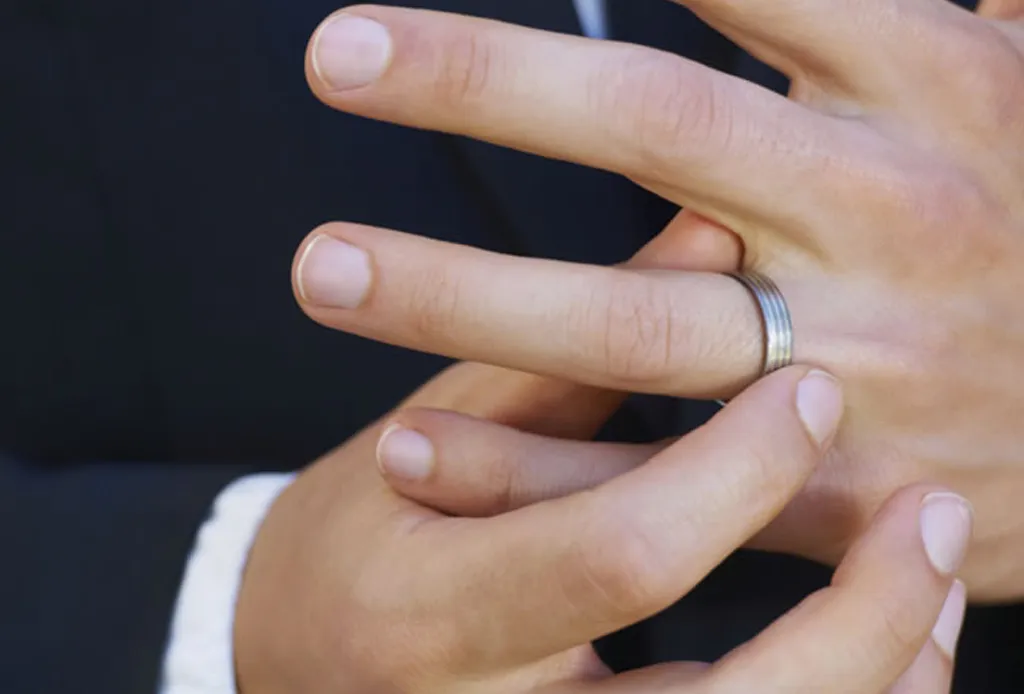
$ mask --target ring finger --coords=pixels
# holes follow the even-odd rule
[[[764,346],[760,314],[747,290],[732,278],[714,274],[634,270],[511,257],[388,231],[347,224],[330,224],[316,231],[299,251],[293,277],[301,307],[319,323],[372,339],[469,361],[483,362],[617,390],[710,398],[731,397],[761,374]]]

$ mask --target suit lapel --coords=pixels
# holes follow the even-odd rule
[[[606,0],[610,30],[614,39],[647,46],[674,53],[719,69],[729,70],[736,49],[729,41],[706,25],[688,9],[679,3],[668,0]]]

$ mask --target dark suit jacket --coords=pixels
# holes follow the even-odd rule
[[[288,281],[291,256],[302,237],[317,224],[334,219],[362,221],[507,252],[607,264],[624,260],[659,229],[675,210],[620,178],[437,134],[404,130],[333,113],[309,96],[301,73],[304,44],[318,20],[336,7],[335,0],[177,0],[8,0],[0,6],[0,339],[0,691],[9,694],[75,692],[134,694],[153,689],[172,605],[194,533],[220,487],[248,471],[298,469],[382,413],[442,366],[442,360],[386,347],[316,327],[295,308]],[[665,615],[601,644],[603,654],[620,668],[671,658],[713,658],[755,632],[827,577],[827,572],[793,560],[742,554],[728,563],[693,596]],[[784,89],[781,78],[704,28],[687,11],[660,0],[610,0],[620,37],[664,47]],[[968,625],[963,670],[964,692],[1020,692],[1024,642],[1013,627],[1022,612],[1008,608],[974,612]],[[438,0],[419,4],[571,32],[580,31],[569,0]],[[708,413],[705,405],[637,398],[605,434],[640,441],[691,427]],[[645,10],[631,21],[621,11],[631,5]]]

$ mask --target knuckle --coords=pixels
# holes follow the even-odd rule
[[[755,526],[768,521],[791,497],[811,473],[821,454],[802,425],[794,417],[792,422],[782,418],[753,423],[739,430],[749,431],[752,435],[733,445],[716,475],[715,494],[717,498],[716,505],[723,512],[740,513],[746,522]]]
[[[694,69],[677,56],[646,50],[633,52],[623,60],[619,55],[613,64],[610,60],[596,74],[590,89],[595,112],[613,115],[618,121],[614,126],[624,141],[637,152],[636,172],[639,177],[652,177],[674,170],[679,159],[696,160],[708,159],[728,149],[733,138],[735,114],[725,106],[721,81],[708,71]]]
[[[482,464],[486,471],[486,486],[487,490],[484,501],[485,511],[490,514],[496,515],[508,512],[515,508],[525,486],[522,473],[517,465],[513,464],[503,452],[493,450],[490,457]]]
[[[957,208],[960,204],[958,191],[952,190],[947,179],[936,170],[923,167],[907,167],[893,172],[886,181],[888,188],[888,208],[897,213],[897,217],[906,221],[920,232],[932,237],[954,227],[962,216]]]
[[[632,382],[643,383],[663,380],[675,361],[680,342],[687,332],[678,325],[679,320],[672,296],[657,283],[638,276],[623,278],[592,292],[582,304],[578,316],[570,316],[570,332],[581,334],[585,339],[572,341],[591,350],[599,350],[599,354],[587,354],[587,362],[597,363],[606,373]]]
[[[499,43],[491,40],[487,32],[467,31],[456,34],[448,39],[442,52],[438,74],[435,82],[439,101],[446,106],[458,108],[480,101],[496,86],[501,84],[501,67],[504,63],[500,58]]]
[[[449,664],[455,663],[462,644],[453,623],[435,610],[414,609],[407,598],[409,590],[387,565],[392,562],[381,556],[376,561],[370,560],[350,586],[343,623],[338,626],[344,630],[344,649],[366,674],[375,680],[404,687],[425,681],[442,673]]]
[[[927,626],[921,618],[920,608],[916,600],[907,600],[899,596],[890,596],[865,605],[870,626],[863,644],[864,649],[876,657],[869,658],[869,662],[877,662],[881,659],[890,660],[898,659],[902,654],[916,652],[927,638],[928,630]]]
[[[901,232],[929,245],[930,251],[937,253],[936,264],[944,258],[961,265],[965,257],[975,256],[986,248],[985,239],[992,236],[992,230],[1001,228],[999,224],[993,224],[991,199],[980,183],[962,170],[932,157],[909,156],[894,153],[860,164],[855,176],[868,185],[856,187],[854,194],[863,194],[862,199],[870,202],[870,209],[878,210],[880,224],[887,220],[890,226],[896,220]],[[899,247],[917,252],[917,246],[907,244],[904,235],[881,239],[893,249]],[[950,268],[944,263],[940,266],[944,272]]]
[[[940,64],[951,69],[942,69],[943,83],[956,94],[958,107],[966,108],[979,117],[986,128],[998,127],[1000,133],[1019,124],[1020,113],[1024,108],[1024,56],[1011,39],[994,25],[982,22],[971,22],[966,25],[951,25],[949,30],[954,35],[941,37],[935,48],[941,57]],[[963,65],[970,65],[972,69],[964,70]]]
[[[605,520],[593,522],[564,558],[571,565],[559,573],[571,582],[563,588],[569,599],[581,601],[582,608],[615,618],[632,619],[652,613],[673,602],[673,586],[667,561],[650,532],[643,524],[617,514],[601,514]]]
[[[767,445],[754,445],[754,442],[744,444],[738,453],[743,458],[743,465],[734,467],[735,480],[725,486],[751,498],[739,500],[744,505],[736,504],[738,509],[749,503],[773,505],[776,500],[773,494],[765,493],[774,490],[788,490],[792,488],[794,476],[791,471],[805,466],[791,464],[813,458],[815,454],[808,436],[796,422],[785,428],[792,432],[783,438],[781,434],[782,428],[773,430],[762,442]],[[790,445],[785,445],[787,438]]]
[[[431,337],[447,335],[457,324],[462,306],[463,291],[459,276],[439,266],[424,271],[414,282],[414,289],[408,295],[408,304],[406,314],[413,332],[418,335]]]

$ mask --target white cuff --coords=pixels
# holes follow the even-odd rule
[[[294,479],[293,474],[251,476],[241,479],[225,489],[216,500],[211,516],[200,530],[186,569],[173,618],[160,689],[160,694],[236,694],[233,648],[233,626],[235,606],[242,575],[252,543],[271,504]]]

